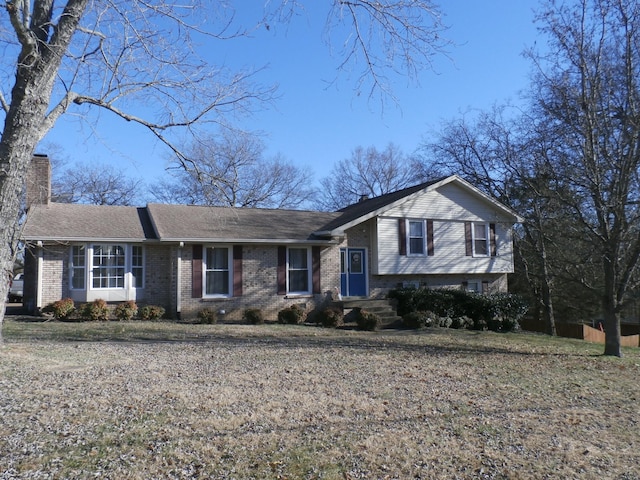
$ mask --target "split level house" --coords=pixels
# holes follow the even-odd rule
[[[507,291],[507,276],[514,268],[512,233],[514,224],[522,220],[514,212],[456,175],[364,200],[335,212],[158,204],[136,207],[53,203],[50,199],[50,165],[47,156],[35,156],[27,180],[27,216],[21,236],[26,246],[24,304],[34,314],[52,301],[71,297],[77,304],[102,298],[111,304],[134,299],[138,305],[162,305],[170,318],[191,319],[206,306],[224,314],[226,320],[240,320],[245,308],[261,308],[266,319],[275,319],[279,310],[296,303],[309,311],[336,298],[384,298],[389,290],[401,286],[466,289],[481,292]]]

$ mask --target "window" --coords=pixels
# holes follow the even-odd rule
[[[470,292],[481,293],[481,285],[479,281],[469,281],[467,282],[463,282],[464,287],[465,285],[465,290]]]
[[[310,293],[310,250],[307,248],[288,248],[287,274],[288,292],[293,293]]]
[[[424,231],[424,221],[409,221],[409,255],[423,255],[424,253],[425,238]]]
[[[86,264],[86,249],[84,245],[73,245],[71,251],[71,289],[85,290]]]
[[[231,249],[227,247],[208,247],[206,253],[204,266],[205,286],[205,296],[230,296],[230,288],[231,276],[230,265],[232,265],[230,257]]]
[[[144,285],[144,277],[143,273],[144,271],[143,267],[144,263],[143,254],[143,250],[142,246],[131,246],[131,262],[132,284],[132,288],[142,288]]]
[[[95,244],[93,245],[73,245],[70,250],[70,289],[75,290],[97,290],[135,288],[140,289],[144,287],[144,247],[139,245]]]
[[[486,256],[489,254],[488,241],[489,237],[488,232],[488,225],[483,223],[474,223],[472,231],[473,233],[473,254],[479,256]]]
[[[125,280],[125,250],[123,246],[119,245],[93,245],[93,255],[92,286],[94,289],[115,288],[124,288]]]

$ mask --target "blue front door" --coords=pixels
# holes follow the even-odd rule
[[[365,248],[344,248],[340,250],[341,260],[341,294],[343,297],[356,296],[367,296],[367,289],[366,252]]]

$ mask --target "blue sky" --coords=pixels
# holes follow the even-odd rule
[[[321,38],[322,19],[299,17],[287,26],[280,25],[258,33],[256,38],[230,42],[212,60],[241,65],[266,66],[258,78],[262,84],[278,83],[278,98],[271,109],[261,110],[238,124],[244,128],[263,132],[268,156],[279,154],[299,166],[311,168],[317,180],[328,175],[335,162],[348,158],[356,146],[384,148],[391,141],[408,154],[412,153],[429,134],[437,130],[443,121],[458,117],[464,112],[489,108],[495,103],[518,100],[519,92],[527,87],[531,65],[521,54],[539,38],[533,20],[533,12],[539,2],[527,0],[441,0],[445,23],[451,27],[445,35],[456,44],[449,48],[451,58],[438,58],[435,63],[435,71],[422,71],[417,84],[398,78],[393,88],[399,103],[387,102],[383,110],[376,98],[355,95],[355,79],[336,71],[340,58],[333,57]],[[42,154],[52,144],[60,147],[62,155],[72,163],[79,161],[109,163],[125,169],[131,177],[154,179],[166,176],[168,151],[143,129],[105,113],[100,113],[96,121],[89,124],[71,116],[61,119],[38,150]]]

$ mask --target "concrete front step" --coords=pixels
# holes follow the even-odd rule
[[[359,308],[375,314],[380,317],[382,326],[388,326],[402,320],[397,314],[396,310],[389,302],[389,300],[383,299],[355,298],[348,298],[343,300],[343,308],[346,314],[347,312],[355,308]]]

